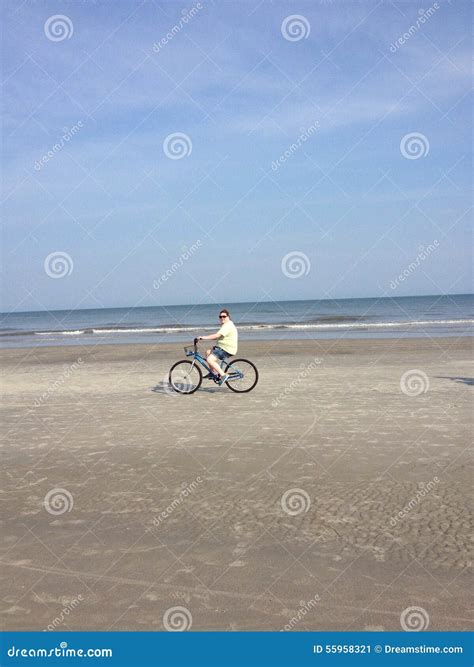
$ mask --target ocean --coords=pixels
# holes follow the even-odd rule
[[[473,334],[474,314],[474,295],[440,295],[412,297],[289,301],[166,306],[47,311],[0,313],[0,343],[3,348],[77,344],[146,343],[192,341],[194,336],[215,331],[219,326],[217,317],[220,307],[227,307],[238,328],[241,339],[300,339],[464,336]]]

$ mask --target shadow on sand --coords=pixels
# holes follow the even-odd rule
[[[175,392],[167,382],[163,381],[150,389],[155,393],[164,394],[169,396],[173,396],[186,395],[184,394],[180,394],[177,392]],[[204,392],[212,394],[218,392],[221,388],[217,386],[213,387],[205,387],[202,384],[198,391],[199,392]]]
[[[455,382],[461,383],[465,384],[469,386],[474,386],[474,378],[465,377],[449,376],[435,376],[438,378],[445,379],[449,379]]]

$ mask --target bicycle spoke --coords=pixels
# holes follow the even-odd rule
[[[246,360],[240,359],[233,362],[232,361],[227,370],[229,377],[226,383],[229,388],[236,392],[240,392],[244,393],[249,391],[254,388],[258,380],[258,372],[254,364]]]
[[[179,362],[170,370],[169,381],[171,386],[176,392],[184,394],[192,393],[201,385],[202,377],[200,370],[196,366],[196,365],[186,361]]]

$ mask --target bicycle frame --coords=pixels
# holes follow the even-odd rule
[[[192,364],[193,367],[196,361],[197,361],[205,368],[207,372],[212,372],[211,369],[207,363],[207,361],[196,351],[195,351]]]
[[[215,374],[209,366],[207,362],[201,354],[197,350],[197,344],[194,347],[194,353],[193,357],[192,368],[194,367],[196,361],[200,363],[206,370],[209,374],[210,372],[213,377]],[[235,379],[243,379],[243,373],[235,368],[229,375],[230,378]],[[221,367],[222,369],[222,362],[220,362]]]

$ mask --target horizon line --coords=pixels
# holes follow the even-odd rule
[[[464,296],[474,296],[474,293],[466,293],[462,293],[406,295],[400,296],[345,297],[316,299],[274,299],[266,301],[229,301],[225,303],[228,305],[235,305],[260,303],[264,304],[273,303],[283,303],[317,301],[338,301],[375,299],[414,298]],[[143,308],[168,308],[190,306],[217,306],[224,307],[226,306],[218,302],[207,303],[191,304],[187,303],[175,304],[159,304],[144,306],[107,306],[100,308],[66,308],[37,310],[15,311],[0,311],[0,315],[12,315],[17,314],[40,313],[77,312],[96,310],[109,310]]]

